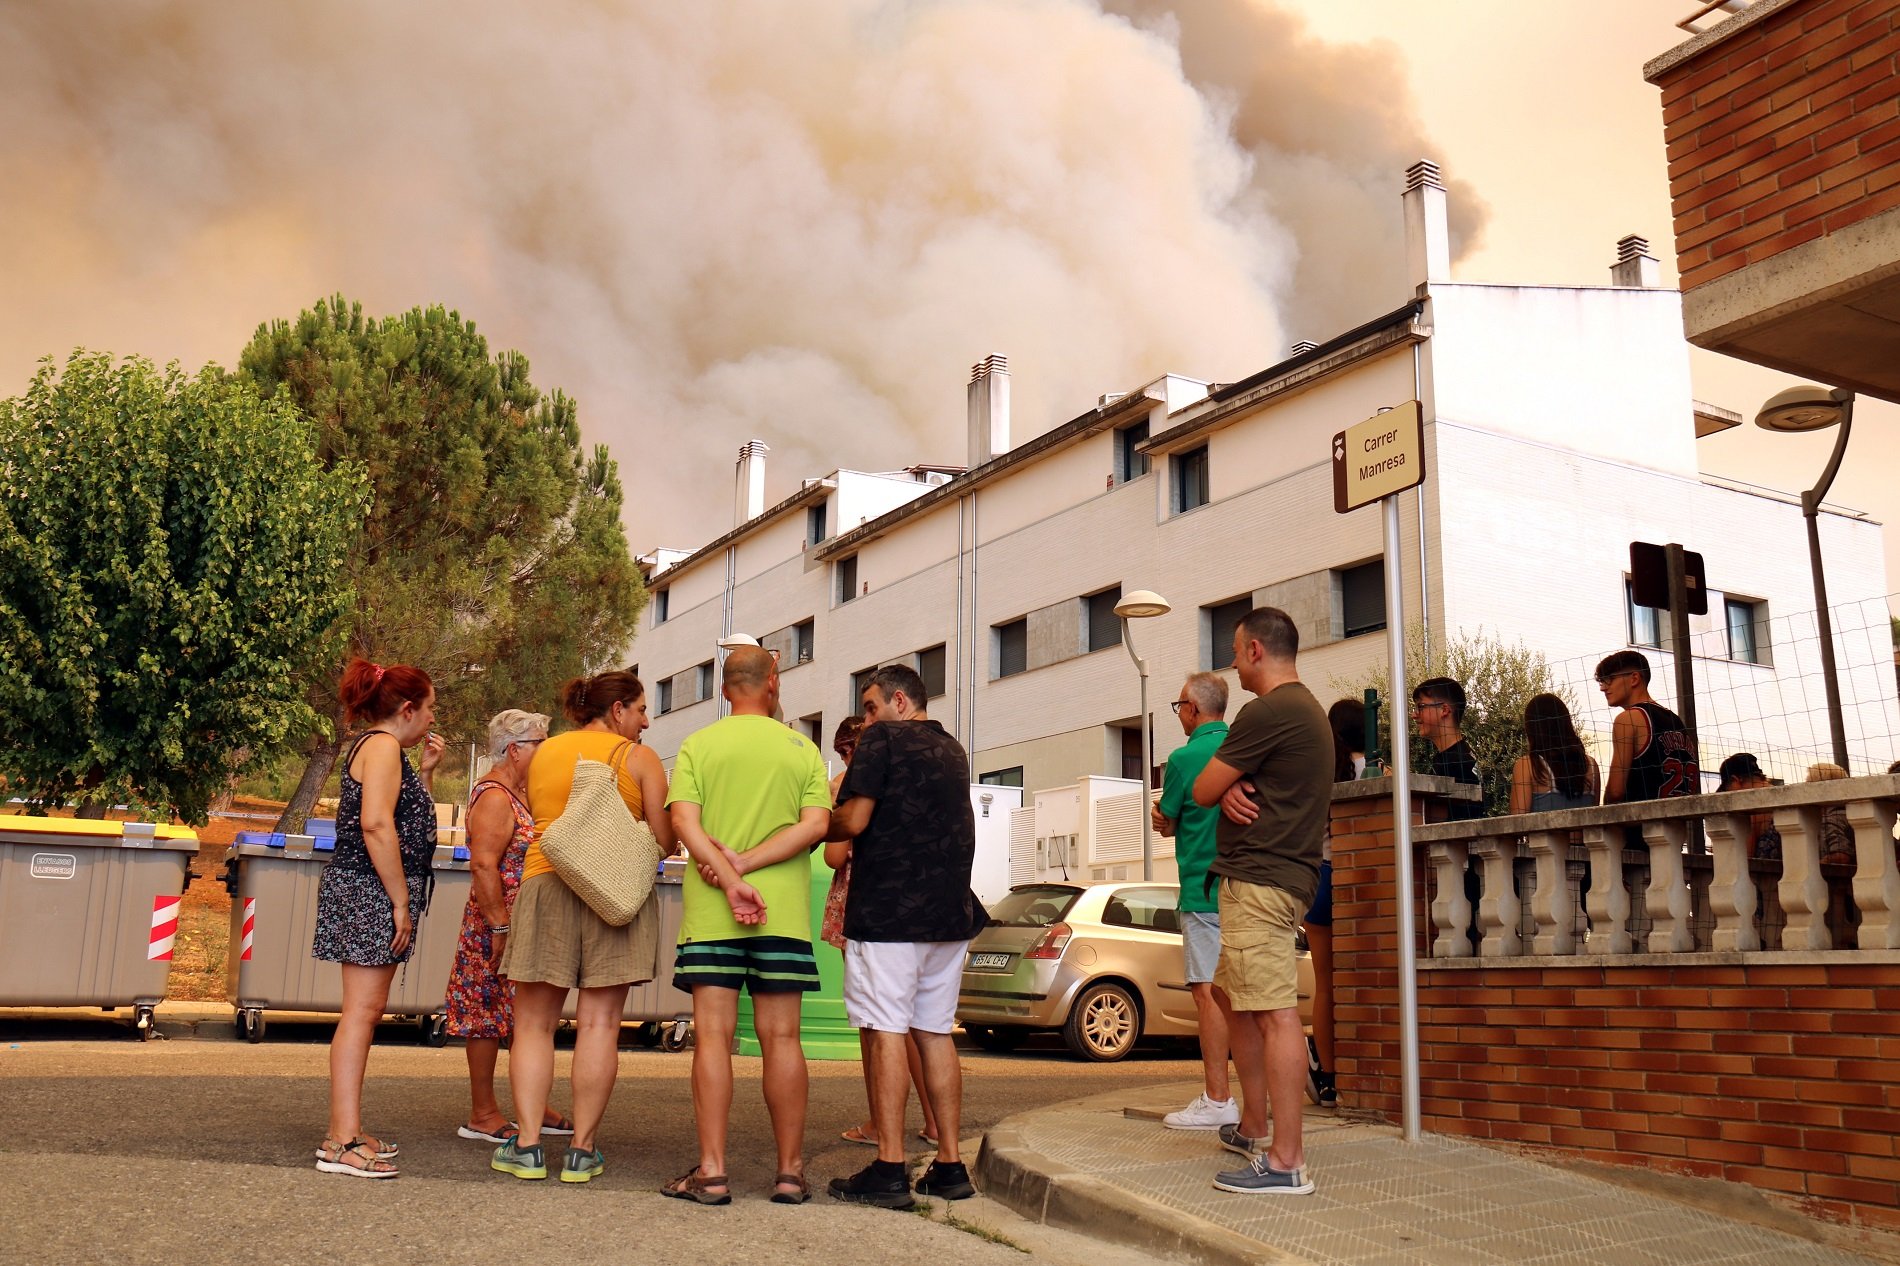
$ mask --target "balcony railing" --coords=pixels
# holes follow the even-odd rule
[[[1437,959],[1726,952],[1900,949],[1900,857],[1894,836],[1900,776],[1880,776],[1418,827],[1412,831],[1426,890],[1428,954]],[[1853,835],[1853,860],[1846,864],[1821,862],[1824,814],[1838,805]],[[1780,858],[1750,857],[1750,816],[1770,812],[1781,839]],[[1474,903],[1468,895],[1465,875],[1475,861],[1479,895]]]

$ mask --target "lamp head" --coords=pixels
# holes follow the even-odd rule
[[[1838,424],[1843,416],[1844,403],[1839,394],[1826,388],[1810,384],[1802,384],[1778,392],[1765,403],[1757,414],[1755,420],[1757,426],[1770,431],[1796,433],[1820,430]]]
[[[1146,590],[1137,590],[1123,596],[1114,609],[1116,615],[1123,618],[1148,618],[1166,614],[1172,609],[1167,600],[1154,592]]]

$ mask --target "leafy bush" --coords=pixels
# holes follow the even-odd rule
[[[1528,750],[1522,722],[1525,705],[1532,696],[1546,692],[1559,696],[1575,715],[1578,705],[1566,686],[1558,685],[1543,654],[1518,643],[1510,645],[1484,632],[1433,636],[1430,655],[1426,653],[1423,626],[1414,624],[1405,631],[1408,688],[1430,677],[1443,676],[1459,681],[1466,691],[1466,709],[1461,728],[1480,770],[1486,816],[1508,812],[1510,774],[1515,761]],[[1389,706],[1389,673],[1382,664],[1369,678],[1357,681],[1333,680],[1333,688],[1356,699],[1369,687],[1377,690],[1383,706]],[[1429,772],[1433,748],[1414,733],[1410,742],[1411,769]],[[1382,712],[1380,748],[1384,747],[1389,714]],[[1409,695],[1397,703],[1402,714],[1410,705]]]

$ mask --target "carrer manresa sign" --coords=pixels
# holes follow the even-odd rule
[[[1332,468],[1336,512],[1343,514],[1423,483],[1425,476],[1420,402],[1413,400],[1382,412],[1335,435],[1332,444]]]

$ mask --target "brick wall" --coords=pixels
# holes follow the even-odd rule
[[[1437,965],[1425,956],[1421,932],[1419,978],[1422,1123],[1428,1131],[1546,1149],[1591,1160],[1748,1184],[1813,1215],[1884,1237],[1900,1232],[1900,967],[1847,954],[1825,963],[1816,955],[1697,956],[1693,962],[1608,965],[1584,957]],[[1333,809],[1335,888],[1335,985],[1340,1093],[1344,1106],[1397,1121],[1401,1112],[1394,864],[1389,800],[1336,800]],[[1422,872],[1414,883],[1421,908],[1425,896]]]
[[[1681,287],[1689,289],[1900,204],[1900,0],[1797,0],[1655,77],[1662,98]]]

